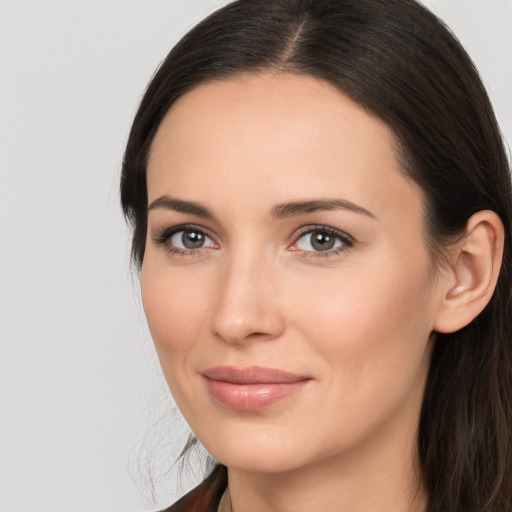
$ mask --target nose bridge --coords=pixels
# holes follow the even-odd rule
[[[268,255],[247,246],[240,250],[233,250],[226,258],[218,278],[217,293],[211,321],[211,329],[213,333],[228,342],[233,343],[241,342],[249,338],[270,339],[277,337],[282,330],[284,323],[275,301],[276,283],[272,278],[275,271]]]

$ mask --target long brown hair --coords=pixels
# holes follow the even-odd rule
[[[253,73],[270,70],[309,75],[330,83],[388,124],[394,131],[400,143],[403,170],[422,188],[427,202],[426,233],[434,255],[442,253],[442,246],[457,233],[462,233],[471,214],[483,209],[493,209],[503,220],[506,235],[503,265],[494,295],[485,310],[466,328],[451,334],[438,334],[423,402],[418,437],[420,459],[429,494],[429,512],[510,512],[512,508],[512,246],[512,195],[508,159],[488,96],[469,56],[441,21],[414,0],[237,0],[214,13],[191,30],[169,54],[147,88],[134,121],[125,153],[121,184],[122,207],[133,228],[132,254],[139,267],[144,259],[147,213],[146,165],[149,148],[162,119],[175,100],[198,84],[246,72]]]

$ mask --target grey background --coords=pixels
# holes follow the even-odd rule
[[[129,235],[118,206],[118,180],[124,143],[141,93],[160,60],[185,31],[223,2],[216,0],[97,0],[85,2],[76,0],[0,0],[0,512],[140,511],[164,507],[201,477],[200,464],[192,461],[193,470],[185,474],[181,487],[176,467],[164,476],[168,461],[179,448],[187,429],[171,409],[144,320],[137,283],[129,271]],[[432,0],[425,2],[448,22],[475,60],[488,87],[509,146],[512,138],[512,0]],[[155,465],[157,504],[150,505],[143,496],[152,496],[145,471],[148,465]]]

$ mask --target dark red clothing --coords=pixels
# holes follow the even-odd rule
[[[227,486],[227,471],[226,466],[218,465],[208,477],[200,484],[170,507],[161,512],[217,512],[220,501]]]

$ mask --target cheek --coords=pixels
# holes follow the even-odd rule
[[[329,284],[310,288],[315,291],[304,295],[296,304],[295,326],[300,335],[296,337],[309,340],[308,359],[318,371],[319,387],[327,390],[321,408],[331,410],[331,420],[325,423],[326,437],[338,438],[340,443],[353,442],[363,438],[389,418],[396,417],[398,411],[412,423],[417,420],[430,359],[429,339],[431,318],[429,302],[424,290],[429,284],[428,273],[418,267],[415,274],[400,271],[399,265],[389,272],[350,272],[337,280],[333,278]],[[411,278],[400,277],[405,275],[415,276]]]
[[[306,338],[314,341],[315,348],[325,361],[329,361],[332,380],[349,372],[354,388],[379,379],[385,382],[396,370],[411,379],[422,358],[429,338],[432,320],[432,306],[429,299],[430,279],[428,260],[406,260],[390,254],[387,265],[380,265],[376,260],[358,268],[347,268],[331,274],[331,279],[318,282],[304,288],[309,290],[295,303],[296,321]]]
[[[163,268],[151,264],[151,259],[143,264],[141,279],[142,300],[150,331],[166,377],[170,376],[172,364],[180,364],[183,368],[184,360],[194,344],[201,339],[200,332],[205,329],[207,310],[205,300],[208,294],[205,282],[200,279],[189,279],[187,272],[173,272],[168,268]],[[201,284],[201,294],[196,287]]]

